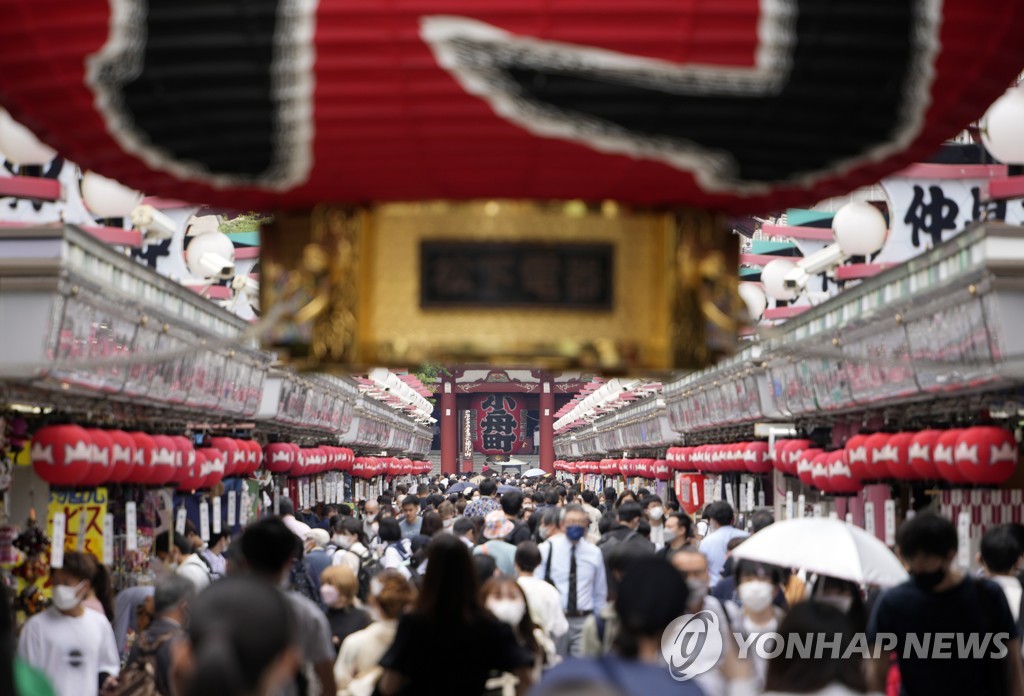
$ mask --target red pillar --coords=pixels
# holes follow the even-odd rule
[[[542,388],[539,400],[540,413],[539,418],[540,441],[539,450],[539,460],[540,468],[547,472],[553,472],[553,465],[555,458],[553,443],[554,433],[554,419],[555,405],[553,386],[550,381],[546,380],[542,384]]]
[[[456,474],[458,470],[458,453],[459,449],[458,434],[458,417],[456,405],[456,398],[452,382],[445,380],[442,384],[442,392],[440,400],[441,448],[441,471],[445,474]]]

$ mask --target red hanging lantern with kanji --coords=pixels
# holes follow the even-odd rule
[[[52,485],[59,486],[73,486],[79,484],[87,475],[92,464],[92,441],[87,431],[75,424],[46,426],[35,432],[29,452],[34,471],[43,480]]]
[[[1019,445],[1012,431],[993,426],[979,426],[966,429],[957,439],[954,451],[955,466],[969,483],[994,486],[1004,483],[1014,474],[1019,458]]]

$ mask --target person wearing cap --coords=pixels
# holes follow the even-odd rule
[[[488,555],[493,557],[500,572],[507,577],[515,577],[515,559],[516,547],[504,540],[514,529],[513,523],[507,519],[503,510],[499,509],[487,513],[484,519],[483,536],[485,541],[473,549],[473,553]]]
[[[327,531],[319,528],[313,528],[304,535],[304,546],[305,560],[309,575],[314,587],[320,587],[320,577],[323,570],[332,564],[332,555],[327,553],[326,548],[331,539]]]

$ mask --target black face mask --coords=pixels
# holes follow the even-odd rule
[[[939,570],[923,573],[911,573],[910,576],[914,583],[921,589],[927,591],[932,590],[943,581],[947,573],[946,569],[940,568]]]

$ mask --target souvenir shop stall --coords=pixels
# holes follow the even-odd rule
[[[152,582],[153,538],[163,529],[192,530],[204,540],[223,531],[233,532],[271,507],[285,489],[302,506],[353,500],[351,478],[346,476],[365,449],[387,455],[373,477],[411,475],[425,466],[409,458],[429,449],[429,431],[400,409],[386,407],[361,394],[356,382],[327,375],[302,375],[272,367],[274,356],[257,348],[254,327],[205,298],[121,254],[71,225],[24,231],[8,229],[0,240],[0,313],[13,330],[0,339],[0,584],[15,592],[21,619],[46,606],[48,568],[61,565],[65,551],[88,551],[110,567],[117,588]]]
[[[1021,386],[1024,376],[1019,346],[1024,345],[1024,289],[1019,280],[1024,269],[1024,235],[1020,228],[991,222],[978,225],[903,265],[889,269],[792,319],[717,366],[665,384],[663,409],[675,442],[662,453],[672,472],[675,495],[690,510],[716,499],[729,500],[742,512],[771,505],[778,519],[810,515],[834,516],[862,527],[892,545],[899,522],[925,508],[954,519],[962,536],[961,563],[968,566],[987,526],[1021,521],[1023,476],[1018,467],[1022,417]],[[605,415],[559,434],[555,448],[566,460],[584,454],[573,447],[605,429],[617,415]],[[616,456],[615,439],[598,439],[597,455]]]

